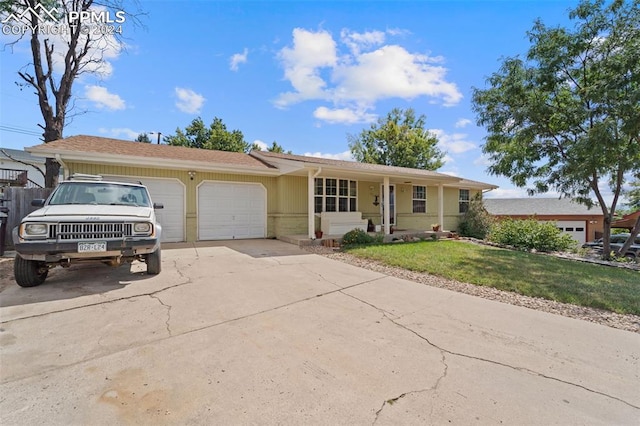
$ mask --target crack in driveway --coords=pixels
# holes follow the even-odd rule
[[[172,336],[172,332],[170,327],[171,313],[172,306],[164,303],[160,297],[156,294],[150,294],[149,297],[158,301],[162,306],[166,308],[167,312],[167,318],[165,322],[166,328],[169,335],[170,336]]]
[[[618,397],[593,389],[587,387],[583,385],[547,375],[525,367],[519,367],[498,361],[453,351],[439,346],[429,340],[429,338],[422,335],[408,326],[399,323],[397,319],[392,318],[387,311],[371,303],[340,290],[339,292],[360,302],[380,312],[387,320],[424,341],[430,346],[440,351],[445,369],[432,388],[405,392],[397,397],[385,400],[382,404],[381,408],[376,412],[376,416],[373,423],[375,424],[383,410],[387,405],[391,405],[407,395],[429,391],[436,391],[441,382],[446,376],[448,368],[446,361],[446,355],[450,355],[492,364],[528,374],[574,387],[617,401],[635,409],[640,409],[640,406],[635,405]]]

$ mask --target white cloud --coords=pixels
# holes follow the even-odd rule
[[[444,165],[453,163],[455,162],[454,158],[447,154],[445,154],[442,160]]]
[[[257,139],[253,141],[253,144],[255,144],[263,151],[267,151],[268,147],[270,146],[261,140],[260,140]]]
[[[126,108],[125,101],[121,97],[116,94],[109,93],[105,87],[90,85],[85,87],[85,97],[96,104],[99,108],[103,108],[111,110],[121,110]]]
[[[285,69],[285,78],[290,81],[295,91],[281,94],[276,102],[276,106],[283,107],[307,99],[323,99],[327,97],[324,90],[327,85],[320,75],[320,69],[326,67],[334,67],[337,63],[336,43],[327,31],[320,31],[316,33],[297,28],[293,32],[293,47],[285,47],[280,51],[278,56]]]
[[[358,55],[362,49],[368,49],[382,44],[385,40],[385,33],[381,31],[373,31],[362,33],[352,32],[347,29],[343,29],[340,34],[341,40],[350,50],[353,54]]]
[[[114,138],[117,138],[134,141],[138,136],[138,135],[145,132],[140,131],[136,131],[128,128],[113,128],[109,129],[101,128],[97,130],[102,134],[106,134]]]
[[[440,148],[450,153],[459,154],[477,148],[477,145],[467,140],[467,134],[457,133],[449,134],[440,129],[431,129],[430,132],[436,135],[439,141],[438,144]]]
[[[318,152],[311,153],[307,152],[303,154],[304,156],[325,158],[337,160],[355,161],[352,156],[351,151],[343,151],[345,152],[335,154]]]
[[[474,165],[487,167],[491,165],[492,164],[489,155],[483,153],[480,157],[476,158],[473,162]]]
[[[463,118],[464,119],[460,119],[455,123],[455,127],[458,128],[463,128],[471,124],[473,122],[469,119]]]
[[[248,50],[246,47],[241,55],[240,53],[233,54],[230,60],[230,69],[233,71],[237,71],[238,69],[239,64],[243,64],[247,62],[248,56]]]
[[[274,102],[277,107],[284,108],[296,103],[311,100],[324,101],[330,104],[315,110],[316,117],[332,122],[352,123],[353,116],[366,117],[380,100],[395,98],[410,100],[421,96],[425,96],[446,106],[456,105],[463,97],[455,84],[446,79],[447,70],[441,65],[443,58],[426,54],[409,52],[402,45],[384,44],[387,36],[401,35],[400,30],[374,31],[359,33],[343,29],[337,42],[328,31],[320,30],[315,32],[296,27],[293,32],[293,45],[280,50],[278,57],[284,69],[284,77],[293,86],[293,91],[281,93]],[[353,114],[345,114],[346,110],[351,110]],[[338,121],[341,117],[346,121]]]
[[[176,87],[175,89],[175,93],[178,98],[175,105],[181,111],[187,113],[194,114],[199,113],[206,99],[201,95],[196,93],[192,90],[189,89]]]
[[[486,198],[527,198],[529,197],[525,188],[503,188],[501,187],[484,193],[483,197]]]
[[[375,121],[376,115],[361,111],[353,110],[348,108],[332,109],[323,106],[318,108],[313,112],[314,117],[332,124],[337,123],[355,124],[356,123],[367,123]]]

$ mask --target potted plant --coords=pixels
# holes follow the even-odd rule
[[[440,229],[440,224],[432,224],[431,226],[433,231],[436,232],[438,232]]]
[[[322,230],[317,230],[316,229],[315,234],[316,239],[321,239],[323,235],[323,234]]]

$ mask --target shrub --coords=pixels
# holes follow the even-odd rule
[[[482,201],[481,195],[479,193],[470,201],[468,209],[459,223],[458,228],[458,232],[461,236],[481,239],[485,239],[489,232],[494,221],[494,219],[486,210]]]
[[[568,235],[559,230],[554,222],[543,222],[533,219],[521,220],[505,219],[494,224],[491,229],[489,236],[490,241],[500,244],[512,246],[521,250],[535,250],[543,252],[558,251],[565,251],[575,246],[576,242]]]
[[[359,245],[370,244],[374,242],[374,238],[368,234],[368,233],[361,229],[353,229],[345,234],[342,238],[342,246],[348,246]]]

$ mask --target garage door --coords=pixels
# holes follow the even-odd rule
[[[180,242],[185,240],[184,224],[185,212],[184,204],[185,202],[185,189],[183,184],[177,180],[173,179],[136,178],[146,186],[154,203],[162,203],[165,208],[156,210],[156,215],[162,227],[162,242]]]
[[[227,182],[204,182],[198,188],[198,240],[216,240],[254,238],[264,238],[266,234],[266,190],[261,184],[232,183]]]
[[[565,233],[573,237],[578,243],[583,244],[586,242],[586,221],[557,221],[556,223],[557,227]]]

